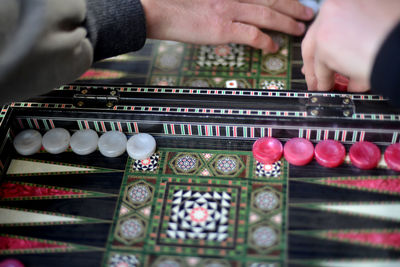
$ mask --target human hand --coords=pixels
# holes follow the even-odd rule
[[[154,39],[171,40],[190,43],[218,45],[218,44],[235,43],[245,44],[257,48],[262,49],[266,52],[276,52],[278,47],[267,34],[261,31],[261,29],[266,29],[278,31],[294,35],[300,35],[304,33],[305,29],[304,23],[295,20],[310,20],[313,16],[313,10],[302,5],[296,0],[141,0],[146,15],[147,31],[147,36]]]
[[[302,43],[302,52],[304,64],[303,69],[306,79],[307,85],[309,90],[327,91],[333,88],[335,72],[339,73],[350,78],[348,87],[348,91],[357,92],[362,92],[370,90],[370,78],[375,58],[386,37],[400,19],[400,0],[350,0],[326,0],[322,6],[318,15],[315,21],[308,31]]]

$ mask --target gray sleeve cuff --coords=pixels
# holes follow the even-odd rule
[[[88,30],[88,36],[94,48],[94,60],[98,60],[137,50],[143,47],[146,39],[146,26],[145,15],[140,0],[87,0],[87,11],[86,26]]]

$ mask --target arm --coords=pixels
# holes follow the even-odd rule
[[[140,0],[87,0],[87,16],[85,25],[89,32],[88,36],[94,47],[94,59],[98,60],[125,53],[138,50],[143,47],[146,39],[146,21],[143,9]]]
[[[87,0],[54,0],[2,0],[0,8],[0,102],[4,103],[23,99],[29,96],[41,94],[54,87],[73,81],[89,68],[93,61],[122,53],[139,49],[144,45],[145,37],[145,18],[139,0]]]
[[[305,30],[305,25],[297,20],[309,20],[313,18],[313,10],[302,5],[296,0],[142,0],[142,4],[146,15],[148,38],[179,41],[189,43],[219,45],[217,44],[236,43],[245,44],[269,52],[276,52],[278,48],[271,38],[261,29],[266,29],[278,31],[294,35],[302,35]]]
[[[312,18],[313,12],[300,4],[295,0],[3,0],[0,6],[0,30],[0,73],[1,103],[20,100],[28,96],[41,94],[56,86],[73,81],[87,69],[93,61],[139,49],[144,45],[147,28],[148,38],[181,41],[202,44],[221,44],[231,42],[246,44],[269,51],[276,51],[278,47],[269,36],[259,29],[264,28],[281,31],[291,34],[301,35],[306,27],[295,19],[306,20]]]
[[[306,35],[302,44],[302,50],[304,62],[303,72],[304,72],[309,90],[315,90],[326,91],[332,88],[334,81],[334,73],[338,72],[350,78],[349,91],[358,92],[367,91],[371,86],[370,80],[376,57],[386,38],[400,20],[400,0],[387,0],[383,1],[377,0],[326,0],[322,7],[318,16]],[[380,64],[380,70],[384,72],[397,72],[396,78],[400,75],[395,65]],[[381,89],[380,81],[373,84],[376,89]]]
[[[40,94],[45,92],[54,86],[67,82],[77,76],[91,65],[93,54],[93,48],[86,36],[87,32],[85,28],[81,26],[85,18],[85,3],[81,0],[4,0],[0,7],[3,19],[0,25],[1,29],[0,50],[0,74],[1,102],[5,103],[14,100],[20,100],[30,95]]]

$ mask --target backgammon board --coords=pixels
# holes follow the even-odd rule
[[[4,107],[1,112],[0,138],[1,142],[0,166],[3,175],[0,190],[0,259],[16,258],[27,266],[200,266],[206,267],[317,266],[400,266],[400,175],[389,169],[382,159],[377,168],[367,171],[355,168],[347,158],[342,166],[332,169],[322,167],[314,161],[303,167],[289,165],[284,158],[272,164],[262,164],[254,159],[251,149],[254,141],[262,136],[273,136],[284,142],[294,137],[305,137],[315,144],[322,140],[333,139],[342,142],[348,149],[355,142],[367,140],[378,145],[383,152],[390,144],[399,142],[400,112],[388,106],[387,100],[377,95],[307,92],[300,71],[301,63],[299,43],[283,35],[275,35],[282,48],[276,55],[263,55],[258,51],[239,45],[215,46],[198,46],[152,41],[141,51],[100,62],[75,84],[61,87],[47,94]],[[58,126],[72,132],[81,129],[93,129],[100,134],[112,130],[122,131],[128,136],[141,132],[151,133],[157,139],[157,151],[147,160],[134,160],[125,155],[115,158],[106,158],[97,151],[87,156],[78,156],[70,150],[55,156],[43,150],[32,156],[24,157],[17,154],[12,147],[12,140],[22,129],[36,129],[43,133]],[[137,86],[138,82],[151,85]]]
[[[302,61],[300,47],[300,37],[293,40],[288,36],[271,31],[270,35],[280,48],[277,54],[265,54],[260,51],[244,45],[237,44],[217,45],[192,45],[169,41],[148,40],[145,46],[140,51],[115,57],[96,63],[91,69],[81,76],[76,83],[81,84],[147,85],[170,86],[199,87],[208,88],[212,87],[278,89],[306,89],[304,77],[301,73]]]

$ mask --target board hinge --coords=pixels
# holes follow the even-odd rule
[[[346,96],[337,96],[331,97],[333,96],[315,95],[311,95],[308,99],[306,103],[306,109],[308,117],[338,117],[342,118],[351,117],[355,112],[355,106],[353,101],[350,97]]]
[[[75,107],[82,108],[112,108],[117,105],[120,99],[119,93],[116,89],[108,88],[93,88],[89,87],[87,88],[83,87],[73,95],[73,103]]]

